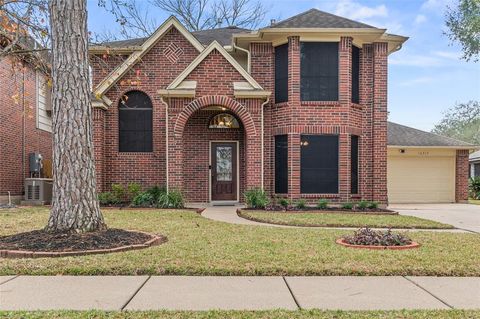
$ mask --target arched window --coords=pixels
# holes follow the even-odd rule
[[[152,103],[150,99],[145,93],[138,91],[130,91],[123,96],[119,104],[119,152],[152,152]]]
[[[218,129],[234,129],[239,128],[239,123],[235,117],[230,114],[226,113],[221,113],[212,117],[209,123],[209,128]]]

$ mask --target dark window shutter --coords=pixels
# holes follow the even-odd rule
[[[301,135],[301,193],[307,194],[310,193],[319,193],[323,194],[332,193],[338,193],[338,172],[339,150],[339,139],[337,135]]]
[[[351,136],[351,194],[358,194],[358,174],[359,162],[358,164],[359,158],[359,137],[357,136]]]
[[[126,93],[119,105],[119,152],[152,152],[153,148],[153,113],[151,100],[145,93],[138,91],[131,91]]]
[[[275,103],[288,102],[288,43],[280,46],[275,47]]]
[[[337,42],[301,42],[301,101],[338,101],[339,79],[339,55]]]
[[[280,194],[284,194],[288,193],[288,135],[279,135],[275,137],[275,193]]]
[[[358,104],[359,102],[359,97],[360,65],[360,51],[358,47],[352,46],[352,89],[351,93],[352,93],[351,101]]]

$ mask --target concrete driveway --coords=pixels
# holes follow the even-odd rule
[[[432,220],[452,225],[457,228],[475,232],[480,234],[480,205],[464,204],[392,204],[388,208],[399,212],[401,215],[409,215]]]

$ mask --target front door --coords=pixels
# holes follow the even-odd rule
[[[212,142],[211,147],[211,197],[212,201],[237,200],[237,143],[233,142]]]

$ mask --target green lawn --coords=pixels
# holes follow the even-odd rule
[[[480,276],[480,255],[478,251],[480,235],[464,233],[410,232],[411,238],[423,245],[420,249],[401,251],[383,251],[346,248],[336,244],[334,240],[351,231],[322,229],[292,229],[228,224],[207,219],[191,211],[123,210],[104,210],[105,218],[110,227],[130,229],[163,234],[168,237],[168,243],[143,250],[109,254],[74,257],[34,259],[2,259],[0,263],[0,275],[24,274],[37,275],[69,274],[74,275],[126,275],[149,274],[206,275],[399,275]],[[44,208],[26,208],[0,211],[0,236],[40,228],[45,225],[48,217],[48,210]]]
[[[90,311],[82,312],[76,311],[24,312],[0,312],[0,317],[7,319],[30,319],[47,318],[58,319],[62,318],[97,319],[115,319],[120,318],[143,319],[157,318],[170,319],[222,319],[226,318],[233,319],[308,319],[312,318],[325,319],[347,319],[351,318],[362,319],[376,318],[381,319],[450,319],[458,318],[459,319],[480,318],[480,311],[444,310],[420,311],[415,310],[403,311],[322,311],[318,310],[286,311],[276,310],[274,311],[235,311],[179,312],[161,311],[139,312],[112,312]]]
[[[453,226],[433,221],[411,216],[397,215],[373,215],[354,213],[350,214],[340,213],[325,213],[303,212],[294,212],[290,213],[280,212],[270,212],[260,211],[242,210],[239,216],[249,219],[261,222],[284,225],[301,226],[340,227],[362,227],[366,226],[371,227],[411,228],[426,229],[438,229],[453,228]]]
[[[480,200],[478,200],[471,199],[470,198],[469,203],[472,204],[480,205]]]

